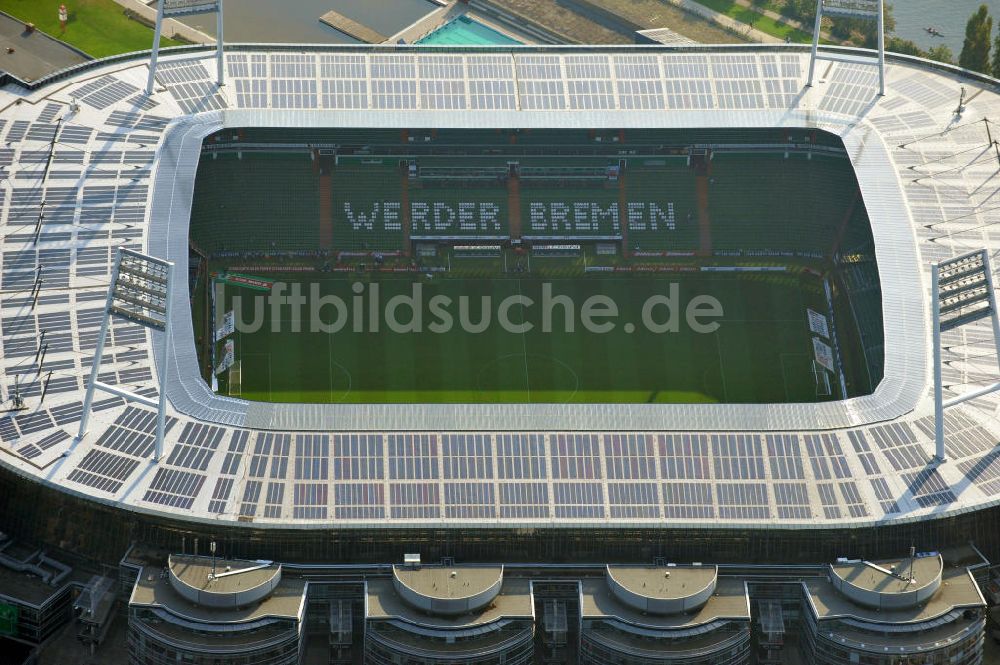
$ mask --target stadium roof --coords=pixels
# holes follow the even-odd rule
[[[209,52],[193,50],[163,58],[154,96],[141,95],[148,64],[142,57],[89,64],[32,90],[9,84],[0,93],[3,248],[0,305],[7,396],[16,377],[30,405],[37,405],[41,384],[34,364],[38,335],[47,331],[46,371],[54,372],[44,405],[0,421],[0,463],[60,490],[126,508],[189,519],[274,525],[595,526],[704,526],[831,527],[939,517],[1000,502],[1000,455],[995,394],[948,411],[948,462],[932,466],[927,265],[974,248],[1000,249],[997,156],[987,146],[985,117],[1000,117],[1000,94],[988,80],[909,59],[891,59],[886,97],[877,98],[877,70],[848,52],[824,55],[816,87],[805,88],[806,50],[781,47],[426,49],[371,47],[236,47],[227,56],[229,84],[214,86]],[[165,373],[172,410],[163,463],[151,465],[154,413],[112,397],[98,402],[88,437],[73,440],[107,286],[112,250],[123,245],[176,261],[182,276],[187,266],[187,226],[201,137],[227,126],[374,126],[394,127],[814,127],[840,134],[856,168],[876,240],[886,334],[886,378],[872,396],[818,405],[655,405],[329,406],[261,405],[213,396],[197,376],[186,290],[179,286],[174,348]],[[120,321],[114,325],[102,380],[154,395],[158,384],[151,350],[161,336]],[[995,381],[997,361],[985,322],[945,334],[945,381],[953,394]],[[968,108],[960,119],[954,113],[962,86],[968,90]],[[43,284],[36,308],[30,298],[40,264]]]

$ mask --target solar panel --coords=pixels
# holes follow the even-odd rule
[[[266,79],[237,79],[235,83],[237,102],[238,106],[245,108],[268,108],[268,88]],[[325,103],[326,108],[336,108],[334,107]]]
[[[295,437],[295,480],[327,480],[329,475],[329,435],[301,434]]]
[[[143,94],[140,94],[128,100],[128,104],[133,107],[142,110],[150,110],[156,107],[159,103],[151,97],[148,97]]]
[[[682,435],[660,435],[658,439],[659,451],[661,459],[661,476],[666,479],[709,479],[708,436],[700,434],[684,434]]]
[[[224,428],[189,422],[185,426],[180,436],[179,442],[172,448],[166,463],[173,466],[178,466],[198,471],[206,471],[225,433]]]
[[[979,459],[963,461],[958,466],[964,476],[985,494],[990,495],[1000,495],[1000,449],[993,451]]]
[[[30,141],[51,142],[55,137],[58,130],[58,126],[54,124],[42,123],[33,123],[27,132],[26,139]]]
[[[902,474],[903,481],[907,484],[907,488],[915,502],[922,508],[944,505],[953,503],[957,500],[954,494],[937,469],[925,469],[918,472]]]
[[[139,88],[129,83],[110,77],[105,77],[100,80],[106,80],[105,84],[96,88],[89,94],[79,97],[79,101],[99,110],[105,109],[139,92]],[[82,91],[77,91],[78,96]]]
[[[154,447],[155,441],[152,435],[132,430],[116,425],[111,425],[101,436],[95,444],[98,446],[121,452],[138,457],[149,457]]]
[[[221,110],[228,107],[224,97],[217,93],[217,84],[213,81],[204,80],[177,84],[167,89],[184,112],[190,114],[215,110]]]
[[[6,442],[14,441],[18,439],[20,435],[14,423],[13,417],[7,416],[0,419],[0,439]]]
[[[31,123],[27,121],[18,120],[13,122],[8,130],[6,140],[10,143],[18,143],[22,141]]]
[[[257,508],[263,484],[261,480],[248,480],[244,487],[244,491],[240,508],[240,515],[246,517],[252,517],[256,515]]]
[[[34,443],[39,449],[44,451],[68,440],[72,437],[63,430],[57,430]]]
[[[234,78],[247,77],[251,77],[255,79],[265,79],[267,76],[268,62],[266,54],[256,53],[254,54],[227,54],[229,75]],[[320,55],[321,59],[326,56]]]
[[[262,478],[268,476],[268,466],[270,465],[270,478],[286,478],[291,439],[291,434],[262,433],[258,435],[253,454],[250,461],[249,474],[251,478]]]
[[[549,518],[549,506],[548,487],[546,483],[534,482],[521,482],[517,483],[499,483],[499,490],[500,518],[533,519]]]
[[[57,425],[63,425],[79,421],[82,413],[82,403],[76,403],[64,404],[52,408],[50,412]],[[2,437],[2,432],[0,432],[0,437]]]
[[[267,490],[265,498],[264,510],[263,517],[273,519],[279,519],[282,514],[282,505],[284,500],[285,484],[282,482],[276,482],[272,481],[267,484]]]
[[[190,509],[193,504],[205,481],[204,475],[176,469],[160,467],[157,471],[142,500],[152,503],[185,510]]]
[[[904,423],[892,423],[892,424],[873,427],[868,429],[867,433],[871,436],[896,471],[917,468],[925,466],[927,461],[927,454],[923,447],[917,444],[917,439],[909,425]]]
[[[353,434],[348,435],[333,435],[333,474],[335,480],[370,480],[383,478],[383,437],[379,435]]]
[[[328,500],[328,485],[324,483],[296,483],[293,488],[293,518],[298,519],[326,519],[328,512],[327,506]]]
[[[390,483],[390,516],[394,519],[436,519],[441,517],[439,485],[435,483]]]
[[[604,503],[602,487],[600,483],[594,482],[561,482],[553,484],[552,488],[555,507],[555,517],[560,518],[604,518]]]
[[[764,477],[764,466],[760,436],[754,435],[738,434],[740,435],[712,435],[711,440],[713,455],[715,479],[759,479]]]
[[[994,437],[981,425],[970,418],[959,409],[951,409],[946,413],[945,422],[945,439],[946,451],[949,458],[960,458],[972,456],[992,449],[997,443]],[[916,421],[916,425],[927,437],[932,439],[934,435],[934,417],[927,417]]]
[[[496,517],[494,486],[490,483],[468,482],[445,482],[444,486],[445,508],[445,517],[456,519],[492,519]]]
[[[92,448],[84,457],[74,470],[68,474],[67,480],[101,491],[113,494],[119,491],[123,485],[125,480],[129,478],[139,465],[139,461],[131,458]]]
[[[31,460],[42,455],[42,451],[33,445],[29,444],[17,450],[17,454],[26,460]]]
[[[495,439],[497,462],[497,477],[504,480],[543,479],[547,478],[546,462],[544,445],[546,440],[543,435],[498,434]]]
[[[664,518],[697,519],[710,519],[715,517],[712,487],[710,483],[694,482],[671,482],[662,484],[664,512]]]
[[[385,518],[385,507],[384,485],[377,483],[350,483],[334,485],[335,517],[339,519],[350,519],[377,520]]]
[[[106,125],[125,128],[133,128],[141,117],[141,114],[136,112],[114,111],[109,115],[105,121]]]
[[[162,85],[167,86],[194,81],[207,80],[212,78],[202,62],[195,60],[158,63],[156,78]]]
[[[437,435],[388,435],[388,456],[390,479],[396,480],[401,479],[411,480],[416,479],[439,479],[437,439]]]
[[[372,95],[372,107],[380,109],[417,109],[417,99],[416,82],[412,80],[381,80],[375,79],[371,81]]]
[[[53,121],[63,107],[61,104],[51,102],[47,102],[38,115],[38,121],[48,123]]]
[[[368,81],[363,79],[349,80],[337,79],[333,80],[323,79],[321,83],[321,102],[324,108],[331,109],[367,109],[369,105],[368,100]],[[246,101],[251,102],[254,101],[248,97]],[[241,101],[241,105],[248,105]]]
[[[869,511],[854,481],[846,481],[837,483],[842,496],[851,516],[855,518],[866,517],[870,515]]]
[[[558,434],[550,437],[551,450],[552,478],[557,479],[598,479],[602,478],[601,467],[601,459],[600,440],[597,435],[587,434]]]
[[[849,430],[847,434],[855,451],[857,459],[860,461],[866,473],[870,476],[880,474],[881,470],[873,452],[871,450],[867,440],[863,432],[856,430]]]
[[[817,488],[823,507],[825,518],[831,520],[841,519],[842,515],[842,511],[838,504],[837,496],[834,488],[833,483],[818,483]]]
[[[720,518],[729,519],[751,519],[760,520],[770,518],[770,510],[768,506],[768,493],[767,486],[763,483],[716,483],[716,493],[718,501],[718,513]]]
[[[326,79],[367,79],[367,60],[364,54],[321,54],[319,57],[320,77]],[[254,74],[255,77],[263,74]]]
[[[614,482],[609,482],[607,487],[610,513],[612,518],[625,519],[651,519],[660,517],[660,502],[657,492],[656,484],[652,482],[638,482],[634,483]]]
[[[45,431],[51,429],[54,425],[47,411],[36,411],[38,412],[16,416],[15,420],[22,435],[26,435],[41,431]]]
[[[787,435],[767,435],[765,439],[772,478],[784,480],[799,479],[805,478],[798,436]]]
[[[458,110],[467,108],[465,82],[460,80],[420,80],[420,104],[422,109],[437,110]]]
[[[837,63],[828,84],[827,91],[820,103],[820,110],[848,115],[856,115],[867,105],[871,103],[878,91],[878,72],[876,68],[859,64]]]
[[[652,436],[642,435],[604,435],[605,460],[608,479],[651,479],[656,477],[654,442]]]
[[[851,473],[837,436],[833,434],[823,434],[821,435],[805,435],[804,440],[815,477],[820,480],[826,480],[832,478],[849,478]]]
[[[494,55],[469,55],[465,58],[469,83],[469,94],[472,110],[507,110],[516,108],[513,78],[513,63],[509,57]]]
[[[271,107],[279,109],[314,109],[318,107],[317,87],[315,80],[294,79],[271,79]]]
[[[493,465],[491,440],[489,436],[480,434],[478,435],[442,435],[442,460],[444,468],[444,478],[448,480],[463,479],[493,479]]]
[[[225,512],[229,497],[230,497],[234,483],[234,478],[218,477],[216,481],[211,500],[208,506],[208,512],[214,514],[220,514]]]
[[[777,514],[779,519],[807,519],[811,518],[811,512],[806,484],[800,483],[779,482],[773,485]]]
[[[249,431],[238,430],[233,432],[229,444],[222,466],[221,473],[229,475],[236,475],[242,460],[249,438]]]

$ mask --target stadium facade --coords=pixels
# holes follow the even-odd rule
[[[828,53],[813,88],[803,85],[809,54],[795,47],[437,49],[245,46],[229,50],[226,87],[215,87],[211,54],[195,49],[163,55],[153,96],[141,95],[149,65],[142,56],[92,63],[29,87],[10,82],[3,89],[4,243],[0,299],[6,398],[18,392],[29,408],[0,420],[0,500],[6,532],[96,560],[113,561],[134,541],[177,551],[186,543],[216,541],[225,556],[296,561],[387,562],[418,550],[426,560],[621,562],[692,561],[745,563],[794,559],[810,563],[845,557],[874,559],[974,542],[990,558],[1000,552],[1000,456],[995,394],[947,411],[947,459],[933,462],[933,412],[930,388],[929,264],[977,249],[994,250],[998,159],[987,119],[1000,116],[996,81],[909,58],[890,58],[886,96],[877,97],[877,70],[848,51]],[[153,464],[155,412],[117,397],[97,399],[86,437],[75,438],[116,248],[128,247],[174,262],[180,276],[188,274],[188,228],[202,139],[227,128],[452,128],[629,130],[781,128],[830,132],[840,137],[852,161],[874,234],[882,295],[885,377],[871,395],[819,404],[745,405],[306,405],[253,403],[215,395],[199,375],[185,279],[177,279],[170,295],[175,314],[166,363],[158,363],[166,336],[121,320],[113,323],[100,380],[154,398],[164,385],[169,413],[163,459]],[[945,335],[945,384],[955,393],[994,382],[998,358],[983,321]],[[824,205],[822,190],[787,192]],[[961,118],[954,113],[963,87],[969,94]]]
[[[684,663],[725,664],[801,662],[835,665],[860,662],[875,665],[912,662],[971,665],[982,661],[985,604],[974,577],[986,564],[974,549],[962,549],[886,561],[843,560],[831,565],[802,566],[795,570],[722,568],[709,565],[530,566],[423,564],[416,560],[396,565],[285,567],[268,562],[213,559],[188,555],[171,555],[164,566],[148,553],[131,552],[121,564],[137,571],[129,600],[129,649],[132,662],[153,665],[180,661],[193,663],[242,662],[298,663],[310,640],[321,643],[331,663],[421,663],[489,665],[503,663],[580,663],[588,665]]]

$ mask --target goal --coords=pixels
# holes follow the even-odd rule
[[[236,361],[229,370],[228,380],[228,392],[229,396],[241,396],[241,361]]]

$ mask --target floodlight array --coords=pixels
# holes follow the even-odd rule
[[[878,16],[878,0],[823,0],[823,12],[828,15],[867,19],[876,19]]]
[[[938,281],[939,289],[938,304],[941,317],[940,326],[942,332],[985,318],[992,314],[990,287],[984,254],[979,252],[939,264]]]
[[[113,294],[111,312],[144,326],[163,331],[166,326],[168,273],[169,265],[149,257],[123,252],[122,259],[116,281],[113,285]]]
[[[164,17],[182,16],[206,13],[213,13],[219,11],[219,0],[164,0],[163,13]]]
[[[946,409],[1000,390],[1000,381],[951,397],[948,401],[944,401],[943,363],[942,358],[942,333],[952,330],[964,325],[989,318],[992,323],[994,347],[997,351],[998,371],[1000,367],[1000,323],[994,290],[990,257],[984,248],[932,266],[932,317],[935,429],[935,459],[944,461],[946,451],[944,424],[944,413]]]

